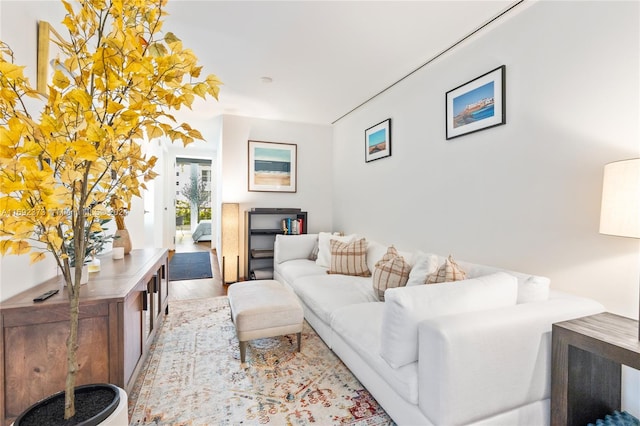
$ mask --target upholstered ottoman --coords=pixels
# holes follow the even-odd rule
[[[245,362],[246,342],[250,340],[296,333],[297,337],[297,350],[300,351],[301,341],[301,333],[304,319],[303,310],[295,294],[278,281],[272,280],[257,280],[237,283],[231,285],[228,290],[228,298],[231,310],[232,319],[235,325],[240,347],[241,362]]]

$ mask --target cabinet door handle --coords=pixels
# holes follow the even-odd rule
[[[143,298],[142,303],[142,309],[143,311],[147,311],[148,309],[148,294],[146,290],[145,289],[142,293]]]

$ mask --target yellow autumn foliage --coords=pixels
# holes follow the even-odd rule
[[[39,94],[25,77],[25,67],[15,63],[12,50],[0,40],[0,255],[31,253],[31,261],[43,260],[41,248],[52,253],[63,270],[68,257],[63,242],[72,240],[85,229],[98,230],[113,199],[118,199],[116,205],[123,209],[145,188],[144,182],[154,178],[155,158],[144,155],[141,144],[156,138],[166,138],[188,144],[202,137],[201,133],[187,124],[176,122],[170,111],[191,106],[195,98],[217,98],[221,81],[213,74],[200,79],[202,69],[193,51],[184,47],[179,37],[171,31],[162,31],[166,0],[80,0],[75,2],[62,1],[67,14],[62,20],[62,40],[54,40],[61,54],[55,61],[55,69],[46,96]],[[27,97],[37,97],[43,101],[42,111],[28,111],[24,102]],[[91,214],[99,206],[105,207],[100,214]]]

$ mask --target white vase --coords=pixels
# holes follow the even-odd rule
[[[83,285],[87,284],[89,279],[89,270],[88,265],[83,265],[82,269],[81,280],[80,284]],[[75,267],[71,266],[73,267],[70,267],[71,279],[74,280],[75,278]]]

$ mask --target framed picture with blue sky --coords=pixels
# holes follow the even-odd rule
[[[365,161],[368,162],[391,156],[391,119],[389,118],[365,130]]]
[[[506,120],[505,94],[506,90],[505,79],[505,66],[503,65],[487,73],[451,90],[446,93],[446,140],[489,128],[505,124]]]
[[[248,149],[248,190],[260,192],[297,192],[297,144],[278,143],[255,141],[249,140]]]

